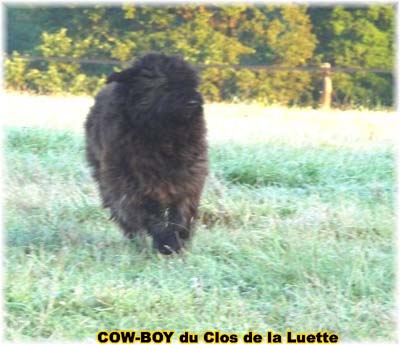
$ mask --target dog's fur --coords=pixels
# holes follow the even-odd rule
[[[208,169],[207,157],[206,130],[203,112],[203,99],[197,90],[198,80],[196,72],[190,65],[179,57],[152,53],[139,58],[132,67],[109,76],[105,87],[98,93],[85,123],[86,137],[86,154],[88,162],[93,169],[93,176],[98,183],[104,207],[110,208],[112,218],[117,221],[128,238],[141,231],[146,231],[152,236],[154,245],[163,254],[177,253],[191,236],[201,194]]]

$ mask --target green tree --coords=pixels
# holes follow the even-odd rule
[[[291,67],[330,62],[335,66],[392,68],[394,56],[394,5],[378,5],[356,8],[333,7],[273,6],[238,5],[232,6],[192,5],[159,7],[139,5],[107,6],[59,6],[7,5],[7,52],[14,56],[6,61],[6,86],[43,92],[94,93],[100,86],[107,74],[118,68],[111,65],[37,61],[31,62],[22,58],[19,54],[24,53],[49,57],[64,57],[102,59],[116,59],[126,64],[150,50],[181,55],[196,65],[211,66],[202,71],[202,82],[201,89],[208,101],[257,100],[265,103],[302,104],[308,105],[318,101],[321,76],[307,72],[259,71],[231,68],[219,69],[210,65],[241,65],[273,64]],[[368,105],[380,104],[392,105],[392,76],[369,73],[343,74],[334,73],[335,99],[336,103],[350,103]]]
[[[308,9],[314,25],[314,30],[320,42],[317,51],[319,61],[323,60],[329,62],[335,66],[346,67],[394,69],[394,7],[390,5],[375,5],[362,8],[346,8],[339,6],[333,8],[315,9]],[[333,76],[336,103],[349,103],[369,105],[374,105],[378,104],[389,105],[393,104],[393,79],[391,75],[387,75],[372,73],[360,73],[352,74],[338,73]]]
[[[238,37],[241,42],[245,42],[248,47],[252,48],[252,53],[243,55],[240,63],[248,65],[263,64],[267,65],[274,64],[290,67],[306,65],[312,57],[317,41],[312,31],[311,23],[306,12],[306,7],[300,6],[225,6],[220,8],[218,15],[217,28],[229,36]],[[297,104],[303,104],[311,99],[311,75],[301,72],[283,72],[242,70],[236,73],[232,80],[235,85],[232,89],[232,97],[244,100],[249,98],[268,103]],[[303,49],[298,49],[299,45]]]

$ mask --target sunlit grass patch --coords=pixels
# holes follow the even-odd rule
[[[250,329],[263,333],[267,330],[300,332],[326,329],[340,334],[342,340],[393,340],[395,331],[394,314],[394,226],[394,153],[388,138],[357,137],[354,141],[333,141],[331,136],[293,141],[266,136],[262,140],[224,141],[214,137],[210,139],[210,174],[202,199],[197,230],[192,244],[183,255],[166,258],[156,254],[145,240],[128,243],[101,207],[96,188],[85,162],[82,134],[66,130],[9,127],[5,131],[5,247],[6,259],[5,280],[6,336],[10,339],[53,339],[64,340],[93,339],[98,329],[167,329],[200,332],[210,329],[242,333]]]

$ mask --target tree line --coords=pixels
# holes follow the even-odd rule
[[[93,94],[103,85],[106,75],[119,67],[102,64],[95,65],[76,62],[44,61],[32,61],[22,58],[24,54],[47,57],[114,59],[123,62],[131,61],[146,52],[153,51],[182,55],[195,65],[223,65],[227,68],[210,67],[202,70],[201,90],[208,101],[255,101],[272,104],[311,106],[319,103],[322,79],[319,72],[299,71],[277,71],[228,68],[234,65],[278,65],[290,67],[307,66],[318,66],[325,61],[339,67],[383,68],[392,70],[394,65],[395,13],[394,5],[374,5],[359,7],[312,7],[293,5],[189,5],[156,7],[147,5],[98,6],[67,6],[7,5],[7,54],[5,76],[7,88],[45,93]],[[334,105],[373,106],[393,106],[393,75],[367,72],[333,73],[334,95]]]

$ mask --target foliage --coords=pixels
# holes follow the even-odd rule
[[[12,58],[6,60],[6,83],[13,85],[13,89],[22,90],[30,89],[42,94],[51,93],[56,93],[83,94],[92,93],[99,89],[104,81],[105,78],[91,77],[81,71],[79,63],[61,62],[52,61],[40,63],[38,67],[29,64],[27,60],[22,57],[16,52],[14,52]],[[37,48],[43,57],[81,57],[86,51],[81,47],[85,46],[85,41],[76,43],[67,34],[67,29],[61,29],[53,34],[45,32],[42,35],[42,42]]]
[[[114,59],[127,63],[146,52],[157,51],[182,55],[196,65],[274,64],[293,67],[302,66],[328,61],[337,66],[392,68],[394,56],[394,8],[390,5],[375,5],[362,8],[344,8],[340,6],[329,8],[318,8],[288,5],[284,6],[248,5],[191,5],[158,7],[139,5],[81,7],[77,6],[52,7],[36,6],[7,6],[8,26],[7,49],[12,56],[6,62],[6,84],[8,88],[20,90],[32,90],[42,93],[53,93],[92,94],[100,88],[106,74],[112,72],[113,67],[109,65],[93,65],[81,63],[49,62],[34,62],[23,60],[16,54],[27,53],[49,57],[62,57],[104,59]],[[280,103],[288,105],[313,105],[319,101],[320,75],[308,72],[258,71],[247,69],[218,69],[210,67],[203,70],[201,88],[208,101],[233,101],[254,100],[265,103]],[[393,105],[392,77],[370,73],[359,74],[334,74],[335,101],[339,104]]]
[[[320,43],[317,52],[319,58],[330,62],[335,66],[393,69],[394,65],[394,40],[395,20],[393,6],[389,5],[379,6],[375,5],[363,8],[346,8],[339,6],[332,8],[318,9],[314,12],[310,11],[312,19],[315,23],[314,28]],[[333,80],[336,92],[335,97],[337,103],[357,103],[369,106],[379,104],[387,106],[393,104],[393,76],[370,73],[363,73],[349,74],[339,73],[334,75]],[[317,18],[323,18],[319,22]]]

